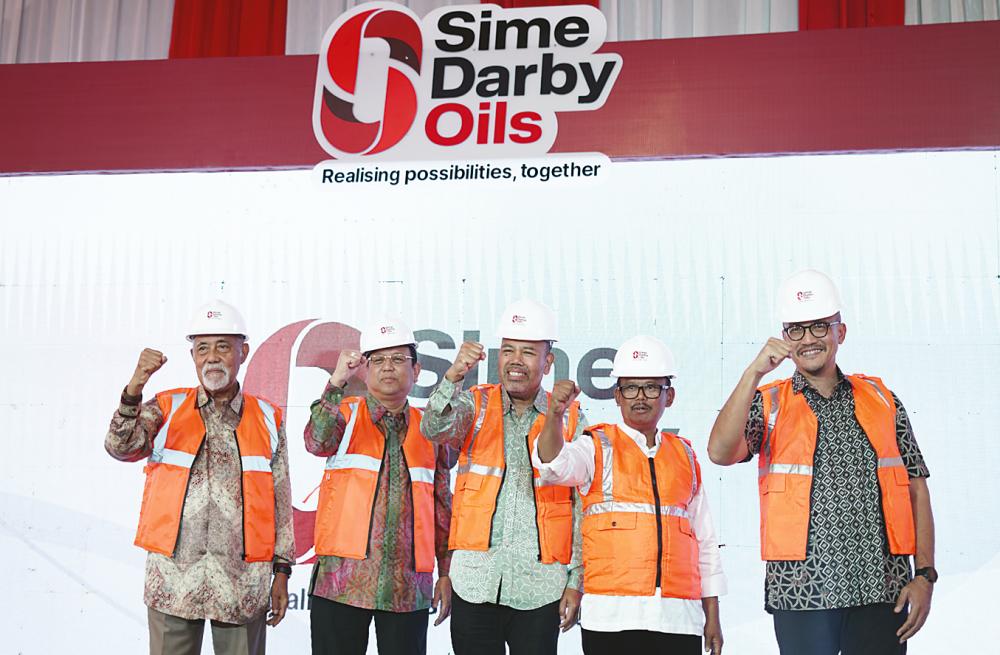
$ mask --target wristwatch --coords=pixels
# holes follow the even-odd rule
[[[290,576],[292,572],[292,568],[290,564],[277,562],[273,564],[272,569],[274,574],[280,573],[284,573],[286,576]]]
[[[914,577],[919,576],[925,577],[930,583],[935,583],[938,579],[938,573],[934,567],[929,566],[925,567],[917,568],[914,572]]]

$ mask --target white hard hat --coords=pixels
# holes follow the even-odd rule
[[[558,329],[556,316],[552,309],[541,303],[526,299],[513,302],[508,305],[501,316],[496,332],[498,337],[527,341],[548,341],[553,342],[558,340]]]
[[[216,300],[201,306],[196,311],[188,329],[187,339],[192,342],[195,336],[202,335],[237,335],[246,338],[247,334],[245,321],[239,311],[231,305],[220,300]]]
[[[640,335],[627,340],[619,347],[614,358],[611,377],[636,377],[640,378],[655,377],[677,377],[677,368],[675,359],[669,348],[660,340],[652,336]]]
[[[841,310],[841,300],[837,289],[829,277],[819,271],[808,269],[799,272],[786,279],[779,288],[776,302],[779,321],[783,323],[801,322],[824,318],[835,314]]]
[[[370,323],[361,333],[360,340],[360,349],[362,353],[366,353],[390,347],[406,345],[415,345],[414,335],[409,327],[402,321],[397,318],[387,317],[382,317]]]

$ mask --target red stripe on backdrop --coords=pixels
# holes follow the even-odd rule
[[[1000,148],[1000,20],[873,29],[839,29],[725,37],[674,39],[610,43],[602,49],[623,55],[623,70],[604,107],[598,111],[560,113],[554,152],[598,151],[619,159],[865,151]],[[0,69],[0,174],[41,172],[309,168],[326,158],[313,135],[311,120],[318,57],[298,56],[6,65]]]
[[[175,0],[169,58],[284,55],[285,51],[285,41],[287,21],[287,0]]]
[[[905,16],[905,0],[799,0],[799,30],[866,27],[893,26],[903,26]]]

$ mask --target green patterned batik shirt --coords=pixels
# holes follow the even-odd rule
[[[540,389],[531,407],[518,417],[506,391],[501,388],[503,409],[505,474],[492,524],[492,537],[488,551],[457,550],[453,552],[451,575],[454,592],[469,603],[496,603],[519,610],[531,610],[559,600],[567,586],[582,590],[582,544],[580,535],[581,505],[579,495],[573,491],[573,541],[572,558],[568,567],[560,563],[545,564],[539,561],[539,546],[532,469],[525,436],[538,416],[546,414],[547,394]],[[422,431],[430,440],[460,448],[474,420],[474,403],[471,391],[462,391],[447,379],[442,379],[428,401],[421,424]],[[587,423],[581,411],[574,439],[578,438]]]

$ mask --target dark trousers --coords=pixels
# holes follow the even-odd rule
[[[426,655],[426,637],[429,614],[427,609],[410,612],[391,612],[358,608],[312,595],[310,616],[312,655],[364,655],[368,645],[370,623],[374,617],[378,651],[380,655]]]
[[[893,604],[881,603],[843,609],[798,611],[774,611],[773,616],[775,632],[781,655],[895,655],[906,655],[906,644],[900,644],[896,632],[906,619],[907,611],[895,614]]]
[[[453,592],[452,597],[451,631],[452,643],[455,655],[505,655],[505,642],[511,655],[556,655],[559,627],[559,600],[532,610],[518,610],[505,606],[492,603],[477,604],[466,602]]]
[[[640,653],[652,655],[700,655],[702,638],[695,635],[673,634],[643,630],[629,630],[612,632],[594,631],[582,629],[582,648],[585,655],[622,655],[634,653]]]

